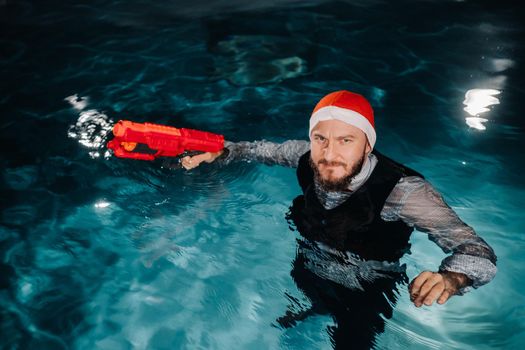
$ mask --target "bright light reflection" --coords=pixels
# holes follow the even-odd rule
[[[110,204],[109,202],[104,202],[102,201],[95,204],[96,209],[97,208],[105,208],[111,205]]]
[[[498,98],[493,96],[501,93],[501,91],[493,89],[471,89],[466,92],[465,96],[465,100],[463,102],[466,107],[463,109],[473,117],[466,117],[466,122],[468,126],[480,130],[484,130],[487,128],[482,124],[488,121],[488,119],[479,117],[479,114],[487,112],[490,110],[488,107],[500,103]]]
[[[509,59],[505,59],[501,58],[502,59],[493,59],[492,61],[493,71],[498,72],[502,72],[514,66],[514,61],[513,61]]]
[[[488,119],[477,117],[467,117],[466,120],[467,125],[472,128],[474,128],[480,130],[486,130],[486,126],[482,124],[488,121]]]

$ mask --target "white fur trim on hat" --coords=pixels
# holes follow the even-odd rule
[[[368,120],[368,119],[358,112],[348,109],[335,106],[327,106],[320,109],[313,114],[310,119],[309,134],[310,135],[315,125],[321,121],[332,120],[339,120],[356,127],[363,131],[367,137],[371,148],[374,147],[376,140],[376,133],[374,128]]]

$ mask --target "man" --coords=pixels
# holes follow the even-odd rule
[[[379,314],[390,317],[395,296],[396,283],[406,280],[403,266],[398,265],[399,259],[410,249],[409,238],[414,227],[423,232],[443,250],[452,254],[443,260],[437,272],[423,270],[409,285],[410,297],[416,307],[423,305],[443,304],[451,297],[488,283],[496,273],[496,257],[491,247],[463,222],[422,175],[386,157],[374,150],[376,137],[372,107],[363,96],[347,91],[337,91],[327,95],[317,104],[311,116],[309,132],[310,141],[289,141],[279,144],[264,141],[252,142],[226,143],[225,151],[214,154],[208,153],[181,159],[185,169],[194,168],[204,161],[211,162],[220,157],[226,162],[243,159],[297,167],[297,177],[304,194],[295,199],[288,215],[304,239],[300,241],[292,275],[299,287],[312,302],[312,308],[301,312],[289,312],[277,322],[285,327],[316,313],[331,314],[338,325],[330,331],[335,347],[369,348],[373,345],[374,335],[382,331],[384,322]]]

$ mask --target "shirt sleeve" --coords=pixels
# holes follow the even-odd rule
[[[297,167],[300,157],[310,149],[310,142],[302,140],[291,140],[280,143],[276,143],[263,140],[262,141],[246,142],[248,141],[234,142],[225,141],[226,154],[221,159],[225,164],[235,161],[255,161],[270,165],[280,165],[290,167]]]
[[[492,248],[480,237],[476,234],[473,228],[464,223],[451,208],[447,205],[442,197],[432,185],[420,177],[410,176],[401,179],[388,197],[381,213],[382,218],[388,221],[401,220],[411,226],[416,227],[419,231],[426,232],[431,240],[437,244],[445,253],[453,253],[442,261],[439,271],[447,271],[463,273],[473,282],[472,287],[476,288],[491,281],[497,272],[496,263],[497,258]],[[471,287],[461,289],[460,294],[469,291]]]

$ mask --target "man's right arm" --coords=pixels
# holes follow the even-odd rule
[[[310,145],[309,141],[299,140],[289,140],[282,143],[276,143],[263,140],[261,141],[248,142],[244,141],[234,143],[232,142],[225,142],[225,147],[228,151],[228,155],[225,155],[224,162],[228,163],[234,161],[254,161],[270,165],[278,165],[290,167],[297,167],[300,157],[310,149]]]
[[[276,143],[263,140],[250,142],[246,141],[236,142],[225,141],[225,147],[223,151],[218,153],[207,153],[191,157],[185,157],[182,161],[183,166],[187,169],[191,169],[196,167],[202,162],[212,162],[216,160],[226,164],[236,161],[251,161],[258,162],[270,165],[278,165],[290,167],[297,167],[300,157],[310,149],[310,142],[303,140],[289,140],[282,143]]]

